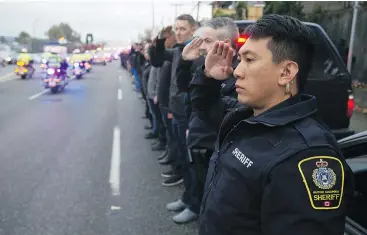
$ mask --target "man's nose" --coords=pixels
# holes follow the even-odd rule
[[[233,73],[233,74],[236,79],[240,79],[241,77],[239,71],[239,66],[237,66]]]

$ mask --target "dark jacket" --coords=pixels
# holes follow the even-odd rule
[[[160,107],[165,109],[168,110],[169,105],[170,91],[171,75],[171,71],[172,63],[169,61],[164,61],[162,65],[160,75],[157,86],[158,88],[158,102]]]
[[[148,98],[148,84],[150,72],[151,66],[149,63],[150,62],[145,62],[144,66],[142,68],[142,86],[143,90],[146,95],[146,98]]]
[[[143,71],[142,69],[145,63],[145,59],[142,53],[140,52],[135,52],[134,63],[134,67],[136,70],[139,77],[142,76]]]
[[[178,68],[181,55],[184,45],[177,45],[171,49],[165,49],[165,39],[158,39],[155,47],[151,47],[153,48],[151,55],[151,59],[153,67],[161,67],[164,61],[170,61],[172,64],[171,70],[171,74],[170,93],[169,108],[172,113],[176,115],[183,116],[185,115],[185,106],[184,101],[185,93],[180,91],[178,87],[177,80],[177,68]]]
[[[193,105],[194,112],[191,112],[189,124],[189,134],[187,138],[187,145],[189,149],[198,148],[202,148],[212,150],[214,149],[214,145],[219,131],[219,126],[223,118],[223,113],[218,113],[218,108],[222,103],[221,98],[225,100],[230,99],[236,102],[237,94],[235,88],[236,79],[232,76],[228,79],[223,81],[218,81],[221,87],[218,95],[218,99],[212,101],[208,100],[209,102],[205,104],[205,109],[201,109],[200,107],[208,96],[206,88],[207,88],[206,83],[203,83],[202,78],[201,68],[197,68],[198,72],[194,76],[193,80],[191,81],[189,90],[191,107]]]
[[[235,235],[239,234],[254,235],[282,235],[286,234],[309,235],[323,235],[328,234],[343,235],[344,231],[347,202],[351,197],[353,190],[353,175],[343,156],[333,135],[317,116],[317,105],[315,97],[307,95],[297,95],[254,117],[253,112],[237,102],[233,99],[220,99],[221,82],[205,78],[202,70],[201,82],[206,91],[206,96],[200,97],[201,101],[193,104],[193,112],[198,110],[205,111],[207,105],[213,103],[217,105],[217,115],[227,113],[221,122],[211,123],[211,125],[220,125],[218,137],[216,141],[214,153],[211,158],[201,208],[199,224],[199,235]]]

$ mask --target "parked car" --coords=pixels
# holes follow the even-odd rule
[[[305,93],[313,95],[317,98],[318,112],[324,121],[332,131],[338,140],[355,133],[353,130],[349,129],[350,119],[353,113],[354,105],[354,98],[352,88],[352,81],[351,76],[337,49],[320,25],[313,23],[305,22],[314,32],[317,38],[317,42],[312,68],[309,74],[305,89]],[[246,35],[242,34],[246,27],[255,22],[256,21],[243,20],[239,21],[235,21],[240,31],[240,36],[237,41],[237,48],[240,48],[246,42]]]
[[[355,179],[355,191],[352,203],[348,207],[348,216],[347,218],[345,234],[350,235],[367,235],[367,131],[366,131],[347,137],[338,141],[343,152],[344,156],[347,160],[347,162],[353,171]]]

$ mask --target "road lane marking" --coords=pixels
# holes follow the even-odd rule
[[[113,142],[112,147],[111,164],[109,181],[112,193],[113,196],[117,196],[120,195],[120,161],[121,163],[120,148],[120,137],[121,139],[120,132],[120,128],[116,126],[114,129],[113,134]]]
[[[111,206],[111,210],[115,211],[120,210],[121,210],[121,207],[117,206]]]
[[[16,75],[12,72],[9,73],[5,75],[0,77],[0,82],[4,82],[12,80],[16,78]]]
[[[46,89],[48,90],[45,90],[36,94],[29,97],[28,99],[31,100],[35,99],[44,94],[48,92],[50,90]]]
[[[122,77],[121,76],[118,77],[119,81],[120,83],[122,79]]]
[[[118,89],[118,100],[121,100],[123,97],[122,90],[120,89]]]

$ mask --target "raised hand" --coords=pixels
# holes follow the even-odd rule
[[[172,30],[172,26],[168,26],[164,28],[163,28],[159,34],[158,37],[160,39],[166,38],[168,35],[169,37],[169,35]]]
[[[234,52],[232,48],[231,48],[229,44],[221,41],[216,41],[213,47],[206,57],[205,62],[205,74],[209,77],[213,78],[217,80],[224,80],[228,78],[233,72],[232,63]]]
[[[200,57],[200,53],[199,50],[200,46],[203,42],[203,40],[199,38],[194,38],[190,43],[186,45],[182,52],[182,57],[184,60],[188,60],[191,61],[196,59]]]

